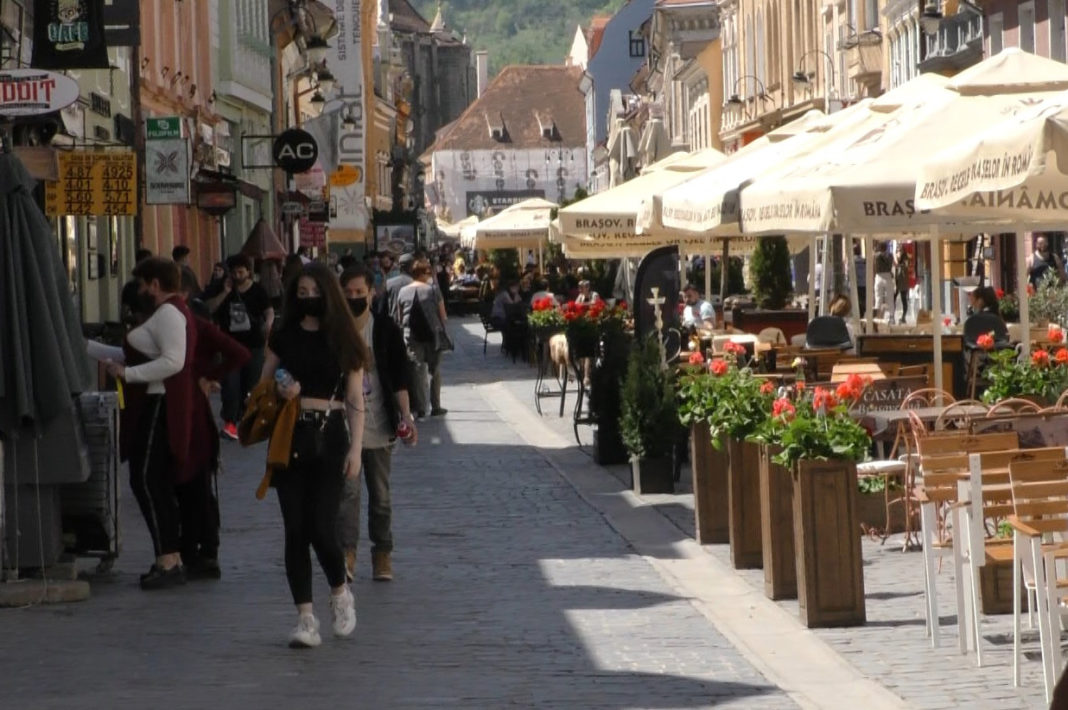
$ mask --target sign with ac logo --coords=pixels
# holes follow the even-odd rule
[[[306,172],[314,166],[318,155],[318,146],[313,136],[308,132],[298,128],[290,128],[278,135],[274,142],[272,154],[275,165],[290,174]]]

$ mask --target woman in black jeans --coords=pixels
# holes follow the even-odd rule
[[[300,396],[301,412],[294,433],[290,466],[276,475],[271,484],[277,489],[285,531],[285,562],[287,578],[300,618],[290,637],[291,648],[316,647],[321,641],[312,601],[312,571],[309,547],[313,547],[332,590],[333,630],[337,636],[350,636],[356,624],[353,596],[346,583],[344,554],[338,540],[335,526],[345,478],[359,479],[364,418],[363,368],[369,359],[368,350],[356,329],[336,276],[326,265],[308,263],[286,289],[283,324],[271,334],[261,380],[276,380],[279,395],[287,400]],[[292,382],[275,376],[280,369],[286,370]]]

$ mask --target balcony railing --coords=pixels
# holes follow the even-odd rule
[[[921,71],[959,70],[972,65],[982,58],[983,38],[983,19],[981,15],[969,9],[967,5],[962,5],[958,13],[942,20],[936,33],[932,36],[925,37],[926,47],[926,57],[920,65]]]

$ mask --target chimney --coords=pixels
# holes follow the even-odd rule
[[[486,89],[488,82],[488,52],[484,50],[480,50],[475,52],[477,91],[477,97],[481,97]]]

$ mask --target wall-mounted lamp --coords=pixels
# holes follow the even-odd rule
[[[936,1],[931,1],[926,4],[923,12],[920,18],[920,24],[925,34],[930,35],[936,35],[940,26],[943,16]]]
[[[327,102],[320,90],[316,90],[309,101],[310,103],[318,108],[320,108]]]
[[[312,34],[307,39],[305,43],[305,48],[309,62],[314,65],[320,65],[326,58],[327,52],[331,47],[322,36],[318,34]]]
[[[316,77],[321,91],[325,94],[330,94],[335,86],[336,78],[325,66],[316,71]]]

